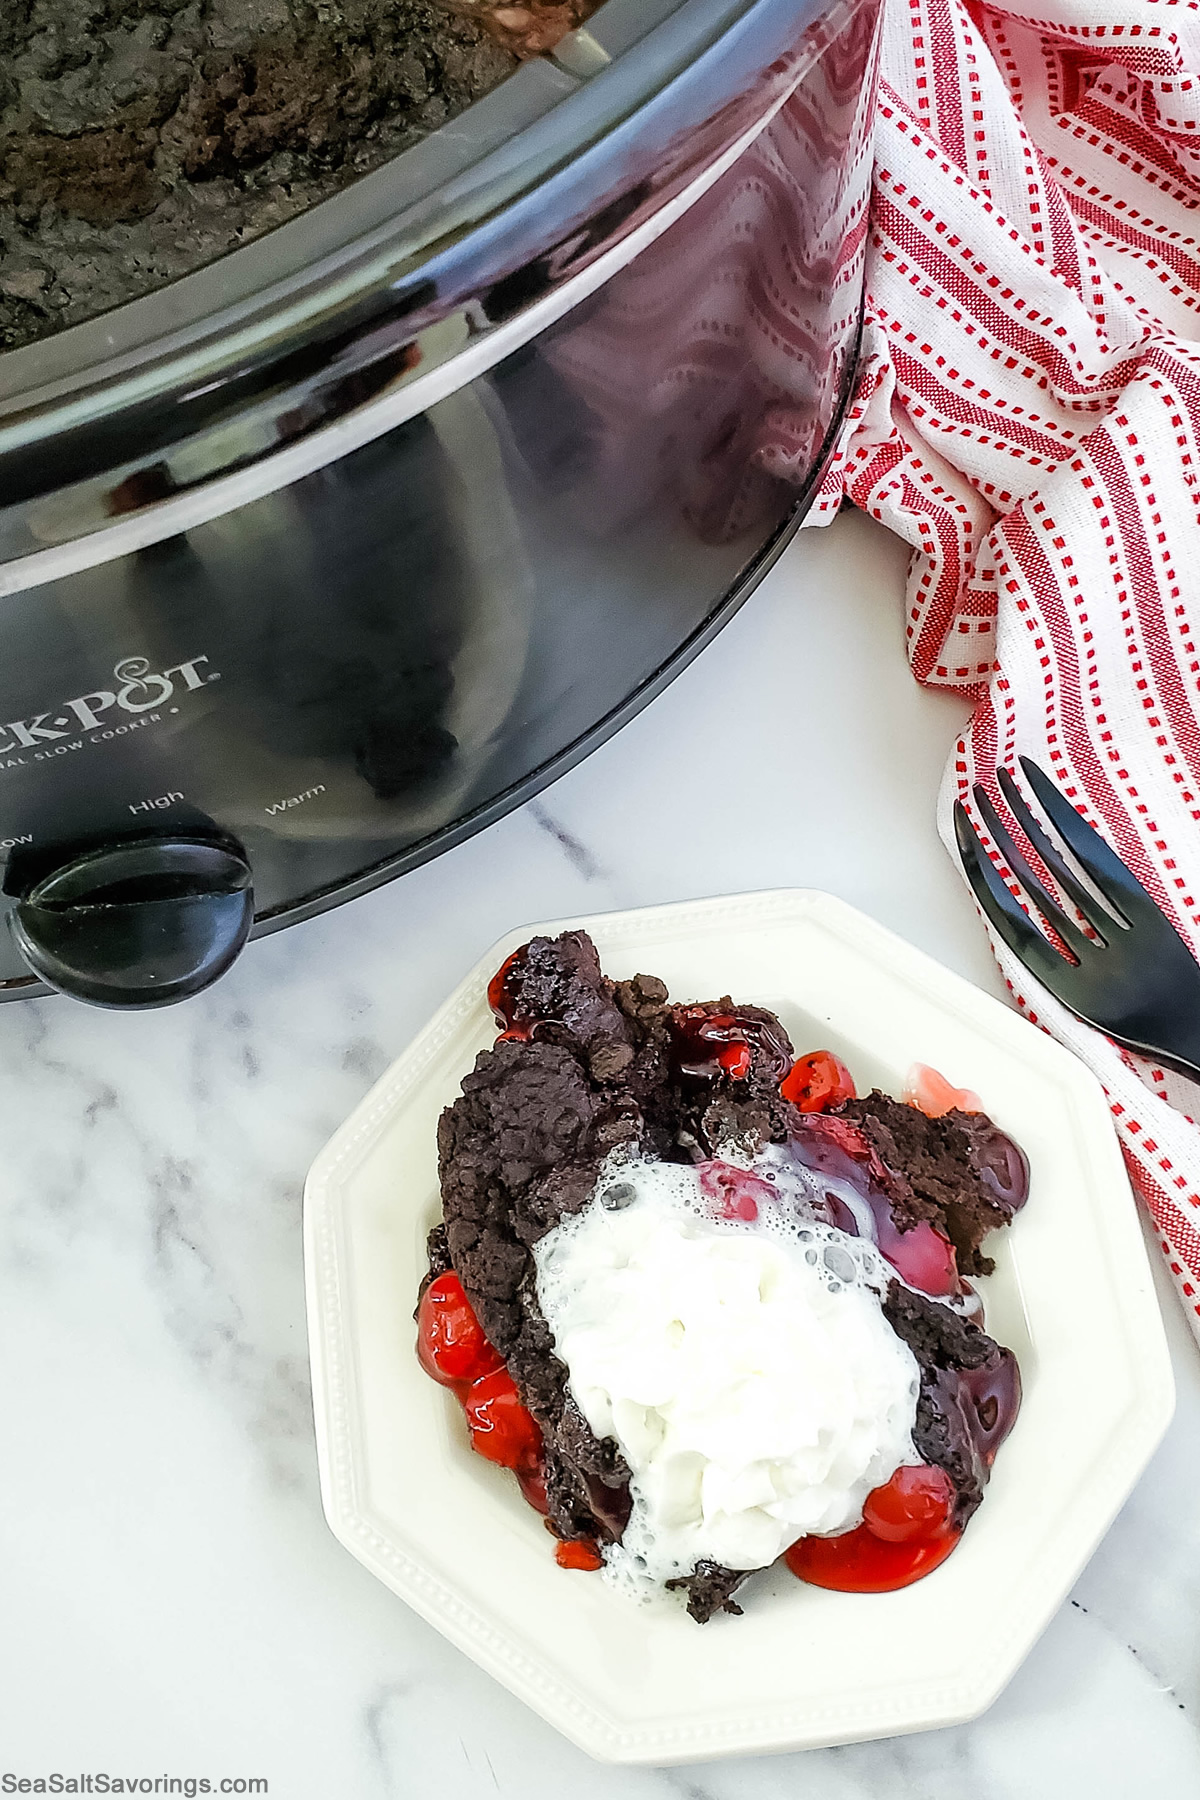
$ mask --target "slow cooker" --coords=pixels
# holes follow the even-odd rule
[[[646,703],[720,628],[780,550],[815,488],[853,378],[860,312],[878,0],[614,0],[447,126],[344,192],[194,275],[0,359],[0,853],[4,861],[0,994],[9,999],[56,989],[103,1006],[154,1006],[198,992],[227,968],[247,940],[358,894],[453,845],[544,785]]]

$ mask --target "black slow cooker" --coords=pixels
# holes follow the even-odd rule
[[[0,356],[0,854],[4,859],[0,994],[14,998],[54,988],[105,1006],[155,1006],[197,992],[226,968],[247,940],[362,892],[449,847],[537,790],[643,706],[717,630],[768,566],[805,510],[851,384],[860,315],[877,0],[609,0],[588,22],[437,133],[341,194],[199,273],[47,340]]]

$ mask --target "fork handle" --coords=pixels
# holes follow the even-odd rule
[[[1178,1041],[1185,1042],[1190,1055],[1186,1055],[1181,1050],[1169,1049],[1161,1044],[1154,1044],[1109,1032],[1114,1041],[1145,1057],[1153,1059],[1165,1067],[1195,1082],[1200,1084],[1200,1036],[1193,1042],[1189,1033],[1186,1041],[1182,1032]]]

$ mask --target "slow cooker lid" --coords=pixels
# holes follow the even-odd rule
[[[118,379],[142,362],[194,346],[197,333],[242,331],[266,309],[281,326],[347,303],[380,281],[411,283],[422,260],[481,226],[599,140],[650,100],[761,0],[607,0],[585,27],[568,34],[550,55],[530,60],[459,116],[378,170],[240,249],[133,302],[0,357],[0,427],[31,407],[78,392],[79,379]],[[788,10],[798,17],[822,12],[828,0],[795,0]]]
[[[773,84],[784,92],[857,8],[857,0],[610,0],[583,27],[560,42],[553,57],[530,61],[454,121],[379,170],[246,247],[150,295],[0,358],[0,565],[37,552],[39,533],[29,523],[30,506],[90,484],[103,488],[103,512],[139,511],[165,498],[153,485],[154,452],[255,416],[256,460],[289,433],[311,432],[443,359],[535,302],[548,286],[576,274],[673,196],[771,102]],[[96,530],[95,504],[78,509],[86,531]],[[430,332],[453,313],[463,331]]]

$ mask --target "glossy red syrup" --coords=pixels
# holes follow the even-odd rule
[[[591,1540],[558,1541],[555,1548],[555,1559],[560,1568],[586,1571],[594,1571],[602,1568],[603,1560],[597,1545]]]
[[[778,1191],[767,1181],[751,1172],[718,1160],[712,1160],[699,1165],[698,1171],[701,1190],[714,1204],[713,1209],[717,1217],[751,1223],[756,1220],[763,1205],[779,1201]]]
[[[462,1403],[472,1449],[486,1459],[513,1471],[525,1501],[544,1517],[548,1512],[542,1435],[536,1421],[522,1402],[502,1358],[485,1334],[455,1272],[450,1269],[429,1284],[418,1305],[417,1357],[423,1368],[436,1381],[454,1391]],[[592,1563],[574,1563],[569,1567],[595,1567]]]
[[[749,1078],[756,1050],[763,1060],[763,1072],[777,1081],[790,1068],[790,1058],[780,1029],[772,1021],[758,1020],[735,1009],[727,1013],[711,1013],[701,1006],[680,1006],[671,1007],[673,1054],[678,1075],[695,1080],[711,1080],[723,1073],[736,1081]]]
[[[874,1490],[867,1498],[862,1525],[837,1537],[803,1537],[786,1551],[784,1559],[794,1574],[809,1584],[845,1592],[878,1593],[898,1590],[925,1576],[947,1559],[962,1535],[950,1522],[954,1501],[954,1488],[942,1469],[919,1464],[898,1469],[889,1482]]]
[[[485,1335],[467,1299],[458,1275],[449,1270],[429,1284],[419,1302],[417,1351],[422,1367],[440,1384],[456,1388],[467,1386],[502,1366],[502,1360]]]
[[[803,1537],[784,1554],[790,1571],[809,1584],[838,1591],[857,1593],[880,1593],[896,1591],[924,1577],[943,1563],[955,1548],[961,1533],[953,1532],[934,1540],[900,1544],[883,1542],[872,1535],[864,1525],[834,1538]]]
[[[940,1117],[952,1110],[974,1113],[983,1112],[983,1107],[978,1095],[964,1088],[957,1088],[937,1070],[928,1065],[918,1064],[911,1069],[902,1098],[931,1118]]]
[[[789,1139],[789,1147],[798,1160],[814,1172],[827,1174],[851,1186],[871,1208],[878,1248],[907,1283],[932,1297],[943,1298],[963,1292],[953,1247],[945,1236],[924,1220],[902,1233],[896,1226],[885,1188],[886,1172],[865,1135],[853,1122],[830,1114],[808,1113]],[[857,1223],[849,1207],[834,1194],[827,1197],[833,1224],[853,1235],[859,1235]]]
[[[517,1014],[516,1003],[510,991],[510,975],[523,963],[525,952],[524,946],[510,955],[500,967],[489,983],[487,992],[488,1002],[501,1032],[497,1041],[526,1041],[530,1039],[537,1021]]]

